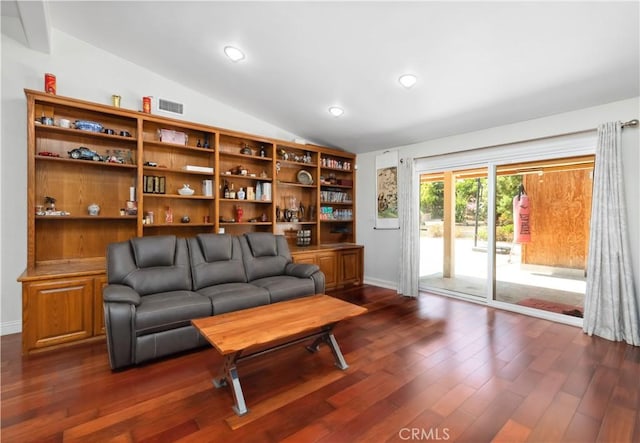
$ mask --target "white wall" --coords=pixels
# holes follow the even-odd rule
[[[3,216],[0,240],[2,258],[0,264],[0,334],[6,334],[21,331],[21,287],[16,280],[25,268],[27,244],[26,237],[26,174],[27,168],[26,145],[26,104],[24,89],[43,90],[44,72],[53,72],[57,77],[57,94],[110,105],[111,95],[116,93],[122,96],[121,107],[140,110],[142,96],[150,95],[179,101],[185,104],[185,120],[286,140],[293,140],[295,135],[207,97],[145,69],[53,29],[51,55],[31,50],[19,41],[19,23],[12,23],[3,17],[2,42],[1,141],[0,190],[1,188],[0,212]]]
[[[411,157],[416,158],[426,157],[487,147],[596,128],[600,123],[619,120],[624,121],[640,117],[640,96],[636,98],[551,116],[459,135],[433,140],[396,148],[399,158]],[[398,285],[400,249],[400,231],[381,231],[373,230],[375,213],[375,157],[383,151],[358,155],[357,161],[358,170],[357,179],[357,241],[365,246],[365,282],[395,289]],[[624,167],[624,178],[632,259],[636,289],[640,291],[640,173],[640,128],[624,128],[622,140]]]

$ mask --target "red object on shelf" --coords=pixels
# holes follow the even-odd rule
[[[148,114],[151,113],[151,97],[149,96],[145,96],[147,97],[143,97],[143,112]]]
[[[241,223],[242,221],[243,211],[242,207],[238,206],[237,208],[236,206],[236,221],[237,223]]]
[[[56,76],[53,74],[49,73],[45,73],[44,78],[44,88],[45,92],[55,95],[56,93]]]

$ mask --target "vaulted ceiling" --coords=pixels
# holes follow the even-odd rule
[[[164,1],[160,2],[39,1],[35,2],[3,2],[3,14],[20,14],[28,43],[37,50],[48,51],[53,43],[49,40],[50,26],[144,67],[313,142],[360,152],[404,145],[611,102],[640,95],[640,35],[638,2],[213,2]],[[224,55],[223,48],[229,44],[242,49],[247,58],[234,64]],[[418,82],[409,90],[397,83],[400,74],[416,74]],[[327,108],[335,104],[345,109],[341,118],[330,115]]]

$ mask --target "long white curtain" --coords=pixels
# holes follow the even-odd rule
[[[418,188],[415,179],[415,173],[414,162],[412,158],[405,158],[400,160],[398,171],[398,204],[401,241],[401,248],[400,279],[397,292],[405,296],[418,297],[419,268],[418,264],[419,258],[419,207]]]
[[[623,171],[621,147],[620,145],[622,126],[620,122],[611,122],[599,125],[594,175],[589,251],[583,329],[588,335],[595,335],[614,341],[625,341],[630,344],[640,346],[640,316],[638,295],[633,284],[623,184]],[[625,171],[630,174],[638,171]]]

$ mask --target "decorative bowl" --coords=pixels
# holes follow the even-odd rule
[[[76,129],[94,132],[101,132],[103,128],[103,126],[99,123],[91,121],[80,120],[76,120],[75,125]]]
[[[178,189],[178,194],[186,196],[190,196],[194,194],[195,191],[189,187],[190,186],[185,184],[182,188]]]
[[[313,178],[311,174],[308,171],[304,170],[300,170],[297,174],[297,178],[298,182],[305,185],[309,185],[313,184]]]

